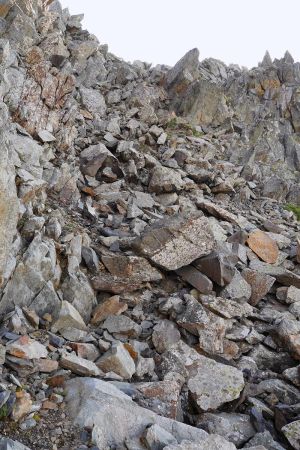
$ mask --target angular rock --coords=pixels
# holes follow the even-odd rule
[[[210,413],[206,413],[200,416],[200,420],[197,422],[197,426],[205,430],[210,434],[216,434],[222,436],[234,444],[239,447],[246,442],[255,435],[255,429],[251,423],[250,416],[245,414],[241,414],[231,413],[222,412],[217,414]]]
[[[30,359],[34,359],[45,358],[48,356],[48,352],[45,346],[38,342],[30,338],[26,334],[15,341],[11,343],[6,346],[6,352],[11,355],[19,358]]]
[[[52,326],[52,331],[55,333],[62,330],[73,327],[80,330],[86,330],[86,325],[78,311],[67,301],[62,301],[61,307],[58,319]]]
[[[279,253],[278,247],[275,241],[267,235],[267,234],[260,230],[257,230],[249,234],[247,242],[252,251],[258,255],[260,259],[267,263],[271,264],[275,264],[277,260]]]
[[[30,450],[30,448],[26,446],[21,443],[5,437],[0,437],[0,449],[3,450]]]
[[[154,192],[158,194],[161,193],[166,193],[180,191],[183,187],[183,182],[181,177],[179,173],[173,169],[162,166],[158,166],[153,169],[151,178],[148,186],[149,192]]]
[[[251,296],[249,302],[252,306],[256,306],[261,299],[267,294],[275,282],[275,278],[259,272],[251,270],[247,268],[243,270],[242,275],[243,277],[251,287]]]
[[[233,278],[235,274],[235,269],[233,264],[229,257],[222,253],[214,252],[210,254],[193,262],[193,265],[200,271],[220,286],[224,286],[230,283]]]
[[[123,445],[125,438],[130,439],[140,438],[144,432],[149,423],[158,425],[171,434],[180,442],[186,439],[191,439],[200,441],[208,435],[204,431],[164,417],[159,416],[153,412],[136,405],[131,398],[109,383],[94,379],[79,378],[68,381],[66,385],[68,409],[76,424],[81,427],[95,427],[99,433],[96,443],[100,447],[104,448],[110,445]],[[79,397],[78,392],[82,392]]]
[[[95,308],[92,315],[91,324],[98,325],[105,320],[111,315],[119,315],[126,311],[128,307],[126,303],[120,301],[120,297],[116,295],[111,297],[100,304]]]
[[[209,294],[213,289],[213,284],[209,278],[194,267],[192,266],[186,266],[177,270],[176,272],[183,280],[187,282],[191,285],[201,293],[205,294]]]
[[[179,331],[174,323],[168,320],[162,320],[153,328],[152,339],[153,344],[158,353],[163,353],[174,345],[180,340],[181,336]]]
[[[235,450],[236,448],[234,444],[230,443],[222,437],[217,435],[209,435],[208,437],[198,442],[194,442],[186,440],[179,444],[172,444],[165,447],[164,450],[222,450]],[[259,450],[265,450],[263,449],[256,449]]]
[[[253,308],[247,303],[240,303],[234,300],[226,299],[220,297],[208,296],[201,296],[200,300],[201,304],[211,311],[217,314],[226,319],[246,317],[253,312]]]
[[[60,366],[65,369],[69,369],[74,373],[78,375],[85,376],[98,376],[103,375],[103,372],[97,367],[95,363],[86,359],[79,357],[74,353],[66,353],[61,356],[60,362]]]
[[[206,218],[202,216],[186,219],[180,216],[174,216],[174,217],[157,222],[143,233],[141,237],[136,240],[133,247],[144,256],[149,258],[155,264],[167,270],[176,270],[190,263],[201,256],[208,254],[212,250],[214,243],[209,224]]]
[[[135,322],[129,318],[123,315],[119,316],[109,315],[105,321],[102,325],[102,328],[105,329],[110,333],[116,333],[121,335],[125,335],[131,337],[138,337],[142,332],[142,327]]]
[[[251,269],[270,276],[275,278],[278,282],[286,286],[294,286],[300,289],[300,276],[288,270],[281,266],[277,266],[268,264],[255,260],[252,260],[249,267]]]
[[[135,365],[133,360],[123,344],[119,342],[120,343],[113,344],[110,350],[104,354],[101,358],[96,361],[96,365],[104,372],[113,372],[125,379],[131,379],[131,378],[135,372]]]
[[[285,436],[294,449],[299,450],[300,448],[300,420],[296,420],[284,426],[281,430],[282,432]]]
[[[245,301],[247,302],[251,297],[252,294],[251,287],[236,269],[235,275],[229,284],[221,291],[220,295],[224,298],[230,298],[234,300],[242,302]]]

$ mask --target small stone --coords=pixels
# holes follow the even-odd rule
[[[136,370],[134,362],[129,353],[121,342],[117,343],[112,345],[111,349],[107,352],[96,362],[97,366],[106,373],[109,372],[114,372],[118,375],[125,379],[131,379]]]
[[[209,294],[213,289],[213,284],[211,280],[205,275],[203,274],[193,266],[186,266],[177,270],[176,272],[183,280],[187,282],[201,293],[204,294]]]
[[[38,136],[42,142],[46,143],[51,142],[57,141],[56,140],[56,139],[49,131],[45,130],[41,130],[39,131],[38,132]]]
[[[279,253],[278,247],[275,241],[267,235],[267,234],[260,230],[257,230],[251,233],[250,232],[247,242],[252,251],[257,254],[257,256],[265,262],[271,264],[275,264],[277,260]]]

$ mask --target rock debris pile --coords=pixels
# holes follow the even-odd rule
[[[0,448],[11,450],[97,450],[231,450],[243,448],[255,450],[300,449],[300,225],[296,218],[300,205],[300,67],[287,51],[283,59],[272,61],[268,52],[259,66],[250,70],[211,59],[199,62],[199,51],[191,50],[172,68],[137,61],[130,65],[114,55],[92,35],[82,29],[82,15],[72,16],[55,0],[1,0],[0,5],[0,289]]]

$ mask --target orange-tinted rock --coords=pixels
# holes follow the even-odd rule
[[[110,315],[119,315],[123,312],[127,310],[127,304],[122,302],[120,302],[120,297],[116,295],[111,297],[107,300],[100,304],[95,308],[91,322],[93,325],[97,325],[101,323],[103,321]]]
[[[68,378],[68,376],[66,375],[55,375],[53,376],[48,378],[46,382],[47,385],[51,387],[59,387],[63,386],[65,382]]]
[[[250,232],[247,242],[252,251],[261,259],[265,262],[272,264],[275,264],[277,260],[279,252],[278,247],[275,241],[268,236],[267,234],[260,230],[257,230],[251,233]]]
[[[46,359],[41,359],[36,362],[36,366],[38,369],[38,371],[45,373],[50,373],[58,369],[58,362],[54,360]]]
[[[32,401],[29,393],[24,393],[24,395],[20,396],[17,399],[12,412],[12,418],[14,421],[18,421],[30,413],[32,406]]]

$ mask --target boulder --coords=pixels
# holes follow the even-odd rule
[[[144,256],[150,259],[150,261],[162,268],[169,270],[176,270],[187,265],[196,259],[211,252],[214,245],[214,241],[208,220],[203,216],[198,216],[187,219],[178,215],[164,220],[158,221],[152,226],[146,229],[142,235],[134,243],[134,248]]]

